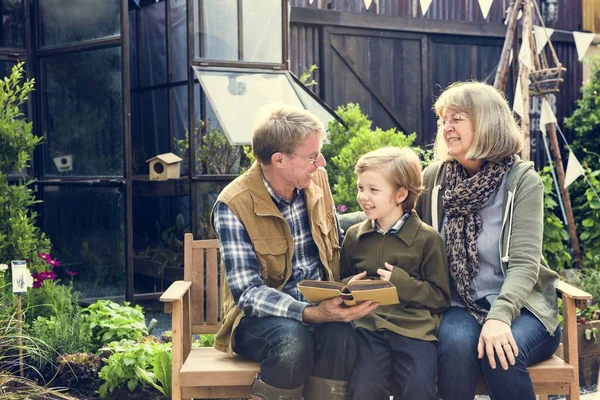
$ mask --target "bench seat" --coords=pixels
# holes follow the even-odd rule
[[[259,364],[239,357],[231,357],[212,348],[192,348],[192,334],[216,333],[221,325],[220,295],[225,284],[224,280],[225,274],[224,268],[220,267],[219,246],[217,240],[193,240],[192,234],[186,234],[184,241],[184,280],[175,282],[169,288],[160,298],[165,304],[165,312],[172,312],[173,361],[172,366],[172,400],[188,399],[249,398],[252,382],[259,369]],[[586,305],[590,295],[563,282],[558,282],[557,289],[562,296],[564,317],[562,337],[564,345],[559,354],[562,358],[555,356],[528,369],[540,400],[546,400],[549,394],[566,394],[568,400],[579,400],[576,308],[577,304]],[[481,381],[476,392],[482,394],[486,393],[485,385]]]

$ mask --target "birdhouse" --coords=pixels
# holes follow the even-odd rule
[[[183,159],[172,153],[164,153],[149,159],[145,162],[150,162],[149,171],[149,180],[156,180],[179,179],[180,175],[180,163]]]

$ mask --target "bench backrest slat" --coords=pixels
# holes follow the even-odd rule
[[[193,234],[187,233],[184,239],[184,280],[192,282],[190,292],[192,333],[216,333],[220,326],[220,298],[219,293],[222,287],[222,275],[219,283],[219,245],[217,239],[205,240],[193,240]]]

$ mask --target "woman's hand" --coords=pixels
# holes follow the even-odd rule
[[[496,369],[495,353],[497,355],[501,365],[504,370],[508,370],[508,364],[515,365],[515,359],[518,355],[518,348],[513,336],[509,325],[502,321],[493,319],[489,319],[483,325],[479,339],[478,346],[478,358],[481,359],[484,357],[484,350],[488,358],[491,369]]]
[[[391,276],[391,271],[393,270],[394,266],[386,262],[384,263],[385,269],[381,268],[377,269],[377,272],[381,279],[385,281],[389,281]]]

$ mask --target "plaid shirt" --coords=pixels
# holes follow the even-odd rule
[[[292,200],[288,201],[276,194],[263,176],[263,181],[275,204],[289,225],[294,244],[291,275],[281,292],[266,285],[260,273],[261,267],[248,234],[244,226],[228,206],[220,202],[216,204],[214,215],[215,230],[219,240],[221,255],[227,271],[227,281],[235,301],[239,308],[248,316],[262,317],[271,316],[285,317],[302,321],[302,314],[308,304],[297,288],[297,283],[304,279],[321,280],[325,277],[324,269],[319,257],[318,249],[313,240],[303,192],[297,189]],[[340,240],[343,235],[340,230]]]
[[[412,212],[413,211],[409,211],[404,214],[391,228],[387,231],[382,230],[377,223],[376,220],[372,220],[372,226],[374,230],[378,233],[383,235],[389,232],[394,235],[398,233],[410,216]]]

